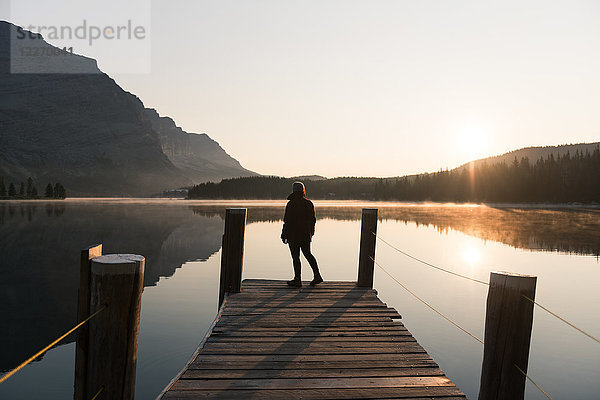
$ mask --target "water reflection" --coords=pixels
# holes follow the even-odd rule
[[[0,313],[4,321],[0,336],[3,347],[0,370],[9,370],[47,344],[49,338],[56,337],[75,324],[80,249],[95,243],[103,243],[105,253],[120,252],[143,254],[147,259],[144,286],[154,286],[163,277],[171,277],[182,264],[192,260],[206,260],[220,249],[225,209],[236,205],[248,207],[248,223],[255,234],[247,236],[248,266],[261,266],[252,272],[252,277],[286,278],[290,271],[289,256],[278,238],[284,202],[228,204],[203,204],[183,202],[142,202],[51,201],[47,202],[0,202]],[[387,203],[371,205],[379,208],[380,219],[388,222],[388,238],[408,246],[416,237],[414,226],[430,226],[444,236],[451,231],[457,231],[473,237],[453,244],[462,262],[484,278],[484,272],[476,271],[489,254],[482,254],[480,239],[497,242],[523,249],[555,251],[598,256],[600,252],[600,209],[535,209],[497,208],[484,206],[412,205]],[[355,279],[355,260],[345,260],[340,254],[351,253],[353,258],[357,249],[351,242],[358,239],[356,228],[361,215],[362,204],[317,202],[319,238],[326,237],[331,260],[323,266],[339,269],[339,265],[350,266],[346,272],[338,272],[334,279]],[[157,295],[156,302],[161,304],[161,312],[157,325],[165,323],[172,311],[164,305],[165,299]],[[438,252],[451,252],[441,242],[436,244]],[[179,309],[186,304],[179,294],[175,300]],[[427,341],[427,331],[419,332],[417,325],[415,334]],[[386,249],[382,246],[378,252],[386,263]],[[441,283],[435,287],[455,289]],[[426,272],[419,272],[418,279],[424,279]],[[273,238],[272,243],[264,239],[265,234]],[[431,261],[445,263],[431,255]],[[408,229],[402,230],[403,225],[413,225]],[[273,256],[265,260],[266,251]],[[381,283],[382,294],[386,283]],[[444,238],[433,232],[443,242]]]
[[[482,239],[500,242],[518,248],[535,250],[558,251],[586,255],[600,256],[600,208],[562,208],[552,209],[476,206],[435,205],[378,204],[380,220],[392,220],[406,222],[414,222],[418,226],[434,226],[441,233],[454,230]],[[317,219],[352,220],[361,220],[361,206],[329,205],[325,202],[317,202]],[[248,222],[275,222],[281,220],[282,213],[279,207],[249,206]],[[216,206],[191,206],[192,211],[198,215],[217,215],[224,216],[224,208]],[[470,254],[471,263],[475,261],[476,254]]]
[[[171,276],[183,263],[192,260],[205,260],[219,250],[222,230],[222,221],[217,215],[203,216],[193,214],[186,207],[146,207],[106,205],[83,205],[63,203],[31,204],[0,204],[0,246],[2,253],[0,260],[0,314],[3,318],[3,328],[0,332],[0,341],[3,345],[3,353],[0,359],[0,371],[9,370],[47,344],[48,338],[58,337],[66,328],[75,325],[77,292],[79,283],[79,250],[91,244],[103,243],[105,251],[144,254],[148,263],[143,286],[155,285],[161,277]]]
[[[473,266],[477,264],[480,261],[481,257],[481,253],[479,249],[473,246],[466,246],[462,252],[462,257],[463,259],[468,265]]]

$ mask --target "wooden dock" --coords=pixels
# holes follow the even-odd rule
[[[156,399],[248,398],[259,399],[466,399],[465,395],[454,385],[399,320],[401,315],[381,301],[373,289],[378,209],[364,208],[362,214],[357,282],[325,282],[316,287],[290,288],[285,281],[263,280],[242,280],[246,209],[231,208],[226,210],[219,283],[219,310],[213,323],[188,363]],[[95,245],[81,251],[78,325],[38,354],[42,353],[78,328],[74,399],[134,399],[136,354],[145,257],[128,254],[102,256],[102,245]],[[479,400],[522,400],[524,396],[533,317],[536,277],[517,274],[491,272],[489,281],[484,340],[460,328],[484,346]],[[37,355],[9,373],[14,374]]]
[[[399,320],[401,316],[378,298],[375,290],[356,286],[356,282],[326,282],[313,288],[305,284],[302,289],[288,287],[284,281],[262,280],[243,280],[241,293],[231,293],[226,297],[213,326],[188,364],[159,398],[166,399],[200,399],[207,398],[230,399],[376,399],[465,399],[465,395],[457,388]]]

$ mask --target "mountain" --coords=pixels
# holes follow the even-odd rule
[[[188,133],[176,125],[170,117],[162,117],[153,109],[146,109],[146,115],[153,129],[159,137],[163,152],[176,167],[182,170],[187,178],[194,182],[219,181],[226,178],[245,176],[254,176],[259,175],[243,168],[239,162],[230,156],[220,147],[218,143],[205,134]]]
[[[159,116],[155,110],[146,109],[140,99],[118,86],[116,82],[98,68],[95,60],[75,54],[56,55],[58,49],[45,42],[41,35],[33,34],[5,21],[0,21],[0,138],[0,175],[7,181],[24,181],[29,176],[41,183],[60,181],[67,189],[70,196],[144,196],[197,183],[229,177],[251,176],[256,174],[245,169],[208,136],[191,134],[177,127],[171,119]],[[22,48],[47,49],[39,52],[45,56],[27,57],[21,52]],[[25,32],[24,38],[15,39],[20,32]]]
[[[504,162],[510,165],[516,157],[519,161],[523,158],[528,158],[530,163],[534,163],[540,158],[546,158],[552,154],[556,158],[569,152],[571,155],[575,155],[578,150],[581,154],[592,153],[600,146],[600,142],[589,143],[569,144],[554,146],[550,146],[528,147],[515,150],[499,155],[471,161],[464,164],[454,169],[459,171],[465,168],[470,168],[471,165],[478,166],[485,164],[491,165]],[[381,178],[359,177],[346,177],[332,178],[337,180],[346,179],[354,181],[367,180],[375,180],[380,179],[384,181],[393,183],[399,179],[407,179],[412,182],[419,176],[428,175],[429,173],[416,174]],[[289,179],[321,181],[332,179],[317,175],[308,175],[304,176],[296,176]]]
[[[520,161],[523,158],[528,158],[530,163],[534,163],[541,158],[547,158],[552,154],[556,159],[558,155],[562,156],[568,152],[571,155],[575,155],[577,151],[582,154],[586,154],[586,152],[592,153],[596,148],[600,146],[600,142],[593,142],[595,143],[564,144],[566,145],[535,147],[527,147],[505,153],[501,155],[489,157],[472,161],[457,168],[458,170],[469,167],[473,163],[476,167],[485,163],[491,165],[504,162],[508,164],[512,163],[515,158]]]
[[[311,181],[315,181],[326,180],[329,178],[319,175],[304,175],[300,176],[296,176],[289,178],[292,179],[293,179],[301,181],[306,180]]]

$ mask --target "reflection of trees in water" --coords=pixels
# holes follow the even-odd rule
[[[381,218],[414,222],[444,230],[451,229],[486,240],[491,240],[519,248],[537,250],[556,250],[570,253],[600,255],[600,210],[590,209],[563,209],[559,210],[541,209],[497,208],[482,206],[480,207],[425,207],[387,210],[383,209],[381,213]]]
[[[587,208],[564,208],[556,209],[491,207],[485,206],[419,205],[379,206],[379,220],[390,220],[414,223],[418,226],[434,226],[441,234],[453,230],[483,239],[499,242],[518,248],[536,250],[559,251],[571,253],[600,256],[600,210]],[[361,206],[321,206],[316,203],[317,219],[350,220],[361,220]],[[282,220],[284,207],[256,207],[248,206],[248,222],[276,222]],[[206,216],[217,215],[224,219],[225,206],[190,206],[194,213]]]
[[[206,260],[220,249],[223,222],[217,217],[208,218],[192,215],[187,207],[79,204],[51,202],[0,202],[0,247],[2,251],[0,259],[0,314],[3,318],[3,328],[0,332],[0,341],[4,346],[0,364],[0,371],[9,370],[47,344],[49,338],[56,337],[75,324],[77,292],[79,284],[79,250],[94,243],[103,243],[105,253],[137,253],[146,256],[145,286],[155,285],[161,277],[172,276],[183,263],[192,260]],[[74,339],[70,336],[63,344]]]
[[[226,205],[199,206],[154,204],[83,204],[64,202],[0,202],[0,247],[3,251],[0,260],[0,313],[4,317],[0,338],[6,347],[0,362],[0,370],[11,368],[46,344],[48,337],[55,337],[75,323],[80,249],[94,243],[103,243],[105,252],[134,252],[146,256],[145,286],[156,284],[160,277],[171,276],[185,261],[206,259],[219,250]],[[600,252],[600,209],[562,209],[558,210],[451,206],[378,205],[380,219],[434,227],[441,233],[454,230],[486,240],[491,240],[526,249],[557,250],[598,256]],[[316,202],[318,219],[357,221],[361,219],[361,206],[336,206],[324,205]],[[256,206],[248,205],[248,222],[281,222],[284,211],[284,206]],[[31,328],[31,321],[35,321],[36,330]]]
[[[12,218],[17,217],[22,219],[26,217],[29,222],[31,222],[39,207],[43,207],[47,216],[51,216],[60,217],[66,211],[66,205],[62,202],[52,202],[46,203],[42,206],[38,205],[39,201],[33,202],[29,201],[27,202],[0,202],[0,225],[6,223],[8,218]]]

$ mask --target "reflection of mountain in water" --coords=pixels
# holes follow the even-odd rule
[[[75,324],[77,291],[79,283],[79,250],[91,244],[103,243],[105,253],[136,253],[146,256],[145,286],[156,284],[160,277],[170,276],[185,262],[191,260],[205,260],[219,250],[226,205],[157,204],[94,203],[58,202],[0,203],[0,312],[3,322],[0,338],[4,350],[0,362],[0,370],[9,370]],[[383,219],[435,226],[440,231],[451,229],[486,240],[491,240],[526,249],[561,251],[596,255],[600,255],[600,209],[528,209],[454,206],[379,205],[379,215]],[[331,206],[317,203],[318,219],[360,220],[361,206]],[[258,207],[248,205],[248,223],[282,220],[283,205]]]
[[[438,205],[392,205],[379,206],[379,219],[413,222],[419,225],[432,225],[441,231],[451,229],[486,240],[500,242],[517,248],[537,250],[555,251],[600,256],[600,209],[582,208],[562,208],[554,209],[532,208],[513,208],[505,207]],[[320,205],[316,203],[317,219],[361,220],[361,208]],[[251,207],[248,212],[248,222],[261,221],[281,221],[283,213],[281,207]],[[192,206],[193,211],[200,215],[224,214],[223,207],[207,206]]]
[[[160,277],[172,275],[184,262],[192,260],[205,260],[219,250],[223,224],[219,216],[196,216],[185,207],[102,205],[80,205],[58,202],[44,204],[0,203],[0,246],[2,253],[0,260],[0,314],[3,318],[0,340],[4,348],[0,363],[0,371],[10,369],[74,325],[76,316],[76,301],[79,282],[79,250],[91,244],[103,243],[105,253],[136,253],[146,256],[145,286],[155,285]]]

